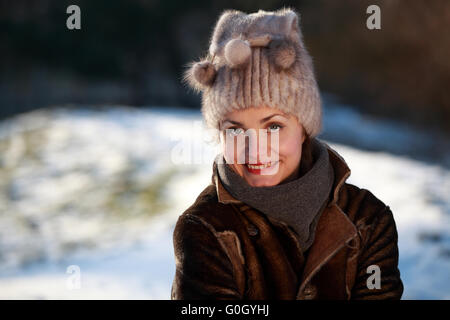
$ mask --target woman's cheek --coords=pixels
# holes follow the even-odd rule
[[[301,156],[301,144],[298,139],[290,138],[283,138],[285,139],[280,139],[280,146],[279,150],[280,158],[283,159],[289,159],[296,160],[300,158]]]

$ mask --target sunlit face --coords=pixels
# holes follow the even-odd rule
[[[295,116],[288,115],[277,109],[265,107],[255,107],[231,111],[222,119],[220,127],[220,136],[225,160],[237,174],[241,176],[250,186],[274,186],[295,179],[298,175],[303,143],[305,139],[304,129]],[[254,137],[254,143],[249,143],[249,138],[245,138],[246,135]],[[255,135],[247,135],[251,131]]]

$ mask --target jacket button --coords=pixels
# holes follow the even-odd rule
[[[250,236],[255,236],[257,235],[259,231],[258,230],[254,225],[250,224],[247,228],[248,232]]]

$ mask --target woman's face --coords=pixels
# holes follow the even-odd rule
[[[237,174],[244,178],[249,185],[257,187],[262,186],[272,186],[295,179],[298,175],[303,143],[305,139],[303,128],[295,116],[288,115],[277,109],[266,107],[253,107],[240,110],[235,110],[227,114],[221,122],[220,135],[225,160]],[[248,140],[253,138],[253,143]]]

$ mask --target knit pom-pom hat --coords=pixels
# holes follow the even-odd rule
[[[266,106],[278,109],[296,117],[310,137],[315,137],[320,133],[322,126],[322,113],[320,96],[313,69],[312,60],[304,45],[299,25],[299,16],[293,9],[284,8],[277,11],[271,12],[260,10],[256,13],[248,14],[235,10],[227,10],[222,13],[215,26],[211,39],[207,56],[199,61],[191,62],[184,74],[183,81],[196,91],[202,93],[202,113],[207,125],[212,128],[219,129],[220,122],[228,112],[245,108]]]

